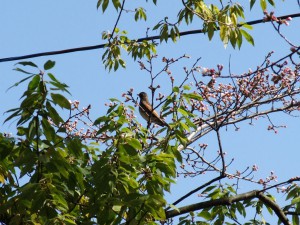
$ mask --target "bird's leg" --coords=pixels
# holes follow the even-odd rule
[[[150,120],[148,121],[147,122],[147,129],[149,129],[151,124]]]

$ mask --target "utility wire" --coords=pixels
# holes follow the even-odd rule
[[[105,48],[104,47],[108,44],[98,44],[100,45],[87,46],[61,50],[55,51],[44,52],[26,55],[20,56],[10,57],[4,58],[0,58],[0,63],[3,62],[15,61],[20,60],[39,57],[44,56],[56,55],[70,53],[75,52],[86,51]],[[192,30],[188,31],[180,32],[180,36],[183,36],[195,34],[204,33],[205,32],[201,29],[196,29],[198,30]],[[155,35],[157,36],[152,36],[140,38],[135,41],[137,42],[148,41],[152,40],[156,40],[160,39],[160,35]],[[240,24],[237,26],[240,27],[244,25],[245,24],[252,25],[267,22],[262,19],[258,20],[255,20]],[[292,14],[279,17],[277,17],[277,19],[282,20],[286,19],[289,17],[293,18],[300,17],[300,13],[296,13],[298,14]],[[220,28],[218,27],[214,30],[219,30]]]

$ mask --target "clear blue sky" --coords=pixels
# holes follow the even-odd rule
[[[15,0],[6,1],[2,0],[0,4],[0,58],[23,55],[40,52],[64,49],[91,45],[102,44],[101,35],[102,31],[108,30],[112,31],[117,15],[114,10],[108,10],[104,16],[101,10],[96,11],[96,1],[76,1],[66,0],[62,1],[38,0],[19,1]],[[104,68],[101,59],[103,49],[62,55],[37,58],[30,60],[42,67],[43,63],[50,59],[57,62],[53,72],[59,80],[68,84],[72,94],[69,99],[81,101],[81,107],[92,104],[92,115],[95,119],[106,111],[104,104],[112,97],[121,99],[121,94],[133,87],[136,94],[142,91],[148,91],[149,81],[148,74],[140,70],[138,63],[125,56],[128,68],[109,73]],[[235,161],[229,169],[233,172],[244,169],[256,163],[259,167],[259,172],[255,176],[264,178],[274,169],[280,182],[300,174],[299,164],[299,149],[297,141],[299,136],[299,118],[291,118],[283,114],[271,116],[278,125],[287,125],[288,129],[281,129],[278,134],[268,131],[266,121],[256,121],[256,126],[250,126],[246,123],[240,124],[241,130],[237,132],[230,128],[222,133],[225,150],[228,154],[228,160],[235,157]],[[236,74],[246,71],[261,63],[268,52],[275,50],[274,60],[283,55],[289,54],[289,46],[275,33],[270,24],[258,24],[251,33],[255,40],[255,47],[245,42],[240,50],[234,50],[230,47],[224,49],[223,45],[216,35],[211,43],[206,36],[200,34],[182,38],[175,45],[171,41],[158,47],[158,57],[177,57],[187,53],[192,59],[184,60],[173,69],[174,78],[179,82],[183,77],[182,66],[191,66],[196,58],[201,57],[200,65],[204,67],[214,67],[218,64],[224,64],[226,69],[231,55],[231,71]],[[180,8],[181,1],[173,1],[170,8],[170,1],[158,1],[158,7],[154,7],[150,0],[147,5],[142,1],[147,10],[148,21],[136,23],[132,22],[133,13],[124,14],[121,18],[120,29],[128,30],[131,38],[145,37],[146,27],[154,25],[169,13],[169,19],[175,18],[173,9]],[[16,62],[5,62],[0,64],[0,124],[6,117],[3,112],[19,105],[19,98],[25,89],[24,85],[6,92],[7,88],[22,78],[22,74],[12,70]],[[300,12],[296,2],[290,0],[285,2],[277,1],[276,16]],[[295,18],[283,31],[289,39],[299,44],[300,19]],[[179,186],[173,188],[170,203],[191,189],[192,185],[186,186],[185,180],[179,180]],[[255,7],[252,14],[246,14],[248,21],[262,18],[261,8]],[[166,93],[170,90],[168,80],[161,79],[161,92]],[[210,143],[211,151],[215,152],[214,145],[215,138],[211,135],[200,141]],[[15,133],[14,125],[4,124],[0,131]],[[129,1],[125,9],[134,9],[138,1]],[[197,177],[192,183],[199,184],[203,182],[202,177]],[[201,28],[200,23],[195,21],[191,29]],[[191,198],[189,202],[197,202],[196,195]],[[149,35],[157,35],[157,32],[150,32]],[[158,60],[157,66],[161,65]]]

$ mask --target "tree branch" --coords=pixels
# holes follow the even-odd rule
[[[187,213],[189,212],[207,208],[217,206],[223,205],[221,206],[230,205],[233,203],[244,200],[252,199],[256,197],[258,197],[259,192],[258,190],[254,190],[252,191],[241,194],[235,196],[229,197],[213,200],[202,202],[178,208],[178,210],[171,210],[166,212],[166,218],[170,218]]]
[[[166,212],[166,218],[170,218],[187,213],[189,212],[207,208],[218,206],[229,206],[234,203],[236,202],[257,198],[260,200],[274,211],[280,220],[283,224],[288,225],[290,224],[288,219],[278,204],[277,204],[270,198],[264,195],[261,191],[257,190],[253,190],[253,191],[248,192],[234,196],[213,200],[198,203],[178,208],[178,210],[171,210]]]
[[[115,32],[120,19],[123,11],[124,10],[125,0],[123,0],[120,11],[119,13],[113,29],[111,36],[109,40],[110,41],[113,37]]]
[[[231,121],[223,122],[223,126],[224,126],[237,123],[246,120],[256,117],[269,114],[271,113],[283,111],[287,110],[295,106],[297,104],[292,104],[288,105],[278,108],[271,108],[271,109],[259,112],[256,112],[247,116],[244,116]],[[241,113],[245,110],[249,109],[253,107],[268,104],[278,99],[281,99],[289,95],[289,93],[285,93],[276,96],[272,98],[257,102],[251,102],[238,109],[235,108],[231,110],[233,111],[237,114]],[[202,125],[197,128],[197,130],[189,134],[188,138],[189,142],[188,142],[187,146],[191,144],[204,135],[200,133],[205,129],[209,129],[209,131],[205,132],[205,134],[212,130],[212,129],[209,128],[208,121],[207,123]],[[293,94],[297,94],[300,93],[300,90],[295,90]],[[179,151],[183,150],[183,146],[179,146],[178,149]],[[206,121],[207,121],[211,118],[207,118]],[[230,111],[226,113],[233,113]],[[216,115],[219,116],[221,115]],[[211,124],[212,125],[213,121]]]
[[[213,183],[222,179],[226,176],[222,174],[221,175],[215,178],[204,184],[189,192],[183,196],[181,197],[173,203],[172,204],[172,205],[176,205],[191,195],[208,186]],[[168,207],[167,210],[171,208],[169,207]]]
[[[276,214],[280,220],[283,224],[288,225],[290,224],[288,219],[282,210],[279,206],[279,205],[275,203],[272,199],[264,195],[263,193],[259,192],[257,197],[266,205],[272,209]]]

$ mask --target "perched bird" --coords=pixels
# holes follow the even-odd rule
[[[144,92],[142,92],[137,95],[140,97],[139,110],[140,113],[143,118],[149,123],[154,123],[161,126],[165,126],[169,127],[169,125],[161,118],[160,117],[155,110],[154,110],[149,102],[147,94]]]

